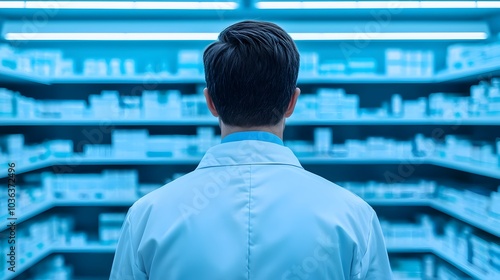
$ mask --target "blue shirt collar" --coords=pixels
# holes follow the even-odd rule
[[[225,143],[229,142],[245,140],[257,140],[269,142],[284,146],[284,144],[282,140],[277,136],[276,135],[269,132],[263,131],[245,131],[243,132],[237,132],[226,135],[221,141],[221,143]]]

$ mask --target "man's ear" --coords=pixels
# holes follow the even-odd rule
[[[297,87],[294,92],[292,96],[289,104],[287,109],[285,113],[285,118],[287,118],[291,116],[293,114],[297,100],[300,94],[300,88]]]
[[[208,108],[213,116],[216,117],[220,116],[219,115],[216,109],[212,99],[209,94],[207,88],[204,88],[203,93],[205,97]]]

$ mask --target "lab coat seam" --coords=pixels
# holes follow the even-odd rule
[[[247,227],[248,232],[247,245],[247,257],[248,255],[247,262],[247,279],[251,280],[250,279],[250,262],[251,252],[250,248],[251,244],[251,209],[252,189],[252,165],[249,165],[249,172],[250,170],[249,179],[249,184],[248,205],[248,223]]]
[[[370,228],[366,243],[366,249],[362,256],[360,260],[361,264],[360,270],[355,276],[361,273],[363,269],[363,260],[368,252],[370,244],[371,236],[372,236],[373,228],[372,223],[375,213],[373,210],[371,215],[370,222]]]
[[[142,271],[138,265],[137,264],[139,257],[139,253],[137,249],[139,247],[135,245],[133,241],[134,240],[133,235],[132,228],[133,224],[130,219],[132,212],[130,214],[126,216],[127,223],[129,224],[128,229],[128,234],[130,237],[130,241],[132,248],[132,250],[134,250],[137,257],[137,258],[138,259],[134,258],[134,262],[133,264],[135,269],[136,269],[142,272],[147,275],[148,275],[146,272]],[[132,274],[132,278],[134,278],[133,276]]]

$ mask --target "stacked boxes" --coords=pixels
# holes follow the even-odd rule
[[[359,101],[359,95],[347,95],[343,89],[329,89],[325,88],[318,90],[318,100],[317,117],[323,119],[335,119],[350,118],[354,118],[358,115]]]
[[[130,130],[118,129],[112,131],[111,139],[112,143],[113,155],[116,157],[133,157],[142,158],[146,156],[148,140],[149,135],[148,130],[143,129],[141,130]]]
[[[326,119],[384,118],[393,117],[407,119],[437,118],[452,119],[484,118],[500,116],[500,79],[493,78],[490,82],[483,82],[471,87],[470,96],[439,92],[430,94],[428,98],[422,97],[415,100],[403,100],[400,94],[391,95],[390,106],[385,105],[377,109],[359,108],[359,95],[347,94],[344,89],[320,88],[316,94],[305,94],[300,96],[293,117],[295,119],[309,119],[313,118]],[[203,94],[181,94],[179,90],[156,91],[144,91],[142,96],[122,96],[116,91],[104,91],[99,95],[89,95],[89,101],[90,107],[87,108],[85,101],[63,100],[53,101],[36,101],[5,89],[0,89],[0,117],[28,119],[32,118],[51,119],[115,119],[176,120],[183,117],[196,118],[210,115]]]
[[[365,199],[399,199],[397,198],[406,199],[411,198],[420,199],[433,198],[437,184],[435,181],[429,181],[421,180],[414,183],[393,183],[389,184],[385,183],[371,181],[365,182],[342,182],[338,184],[347,189]]]
[[[324,60],[319,66],[319,75],[325,75],[323,76],[334,75],[342,75],[346,73],[347,71],[347,66],[345,62],[344,61],[336,60]]]
[[[141,97],[137,96],[122,96],[121,101],[120,108],[122,109],[120,113],[124,119],[139,119],[142,117],[141,104]]]
[[[497,191],[491,193],[489,204],[487,210],[488,208],[488,214],[493,217],[499,220],[500,220],[500,186],[499,186]]]
[[[397,242],[398,244],[426,242],[428,244],[430,241],[432,244],[434,233],[434,223],[428,215],[423,215],[418,217],[419,223],[389,222],[381,218],[380,221],[385,240],[389,243]]]
[[[119,93],[116,91],[102,91],[100,95],[89,95],[89,102],[91,110],[91,116],[97,119],[116,119],[120,117],[120,110]]]
[[[376,73],[377,67],[377,63],[376,59],[372,58],[350,58],[347,62],[347,74],[354,75],[373,75]]]
[[[444,143],[436,143],[434,147],[434,156],[445,158],[452,160],[456,160],[483,164],[481,165],[498,166],[499,162],[499,157],[493,152],[493,145],[485,142],[472,142],[466,138],[453,135],[446,135]]]
[[[203,66],[202,55],[201,51],[197,50],[181,50],[178,54],[178,75],[189,77],[192,76],[200,76],[203,71]]]
[[[121,228],[124,222],[126,217],[126,213],[101,213],[98,218],[99,222],[99,239],[102,244],[116,244],[120,236]]]
[[[387,49],[385,53],[386,63],[386,75],[393,77],[430,77],[434,75],[434,53],[431,51],[407,51],[400,49]]]
[[[448,46],[447,55],[447,66],[449,70],[461,70],[473,67],[479,67],[492,61],[498,60],[500,57],[500,42],[494,42],[487,44],[456,44]]]
[[[11,158],[19,158],[23,156],[23,152],[25,151],[24,135],[20,134],[14,134],[12,135],[1,136],[0,139],[0,145],[1,151],[3,151]]]
[[[495,242],[490,242],[489,244],[489,248],[490,262],[493,273],[497,277],[493,279],[499,278],[500,274],[500,244],[494,243]]]
[[[331,148],[333,142],[332,137],[332,129],[330,128],[315,128],[314,133],[314,142],[315,152],[319,154],[328,154]]]
[[[48,190],[51,195],[56,199],[60,199],[80,201],[91,200],[134,200],[137,198],[138,176],[137,170],[105,170],[100,174],[62,174],[42,173],[42,186]]]
[[[487,241],[475,235],[471,235],[469,241],[471,246],[471,250],[469,252],[469,261],[477,267],[484,271],[490,271],[490,257],[489,253],[490,243]]]
[[[49,279],[58,280],[69,280],[74,279],[73,271],[73,267],[65,265],[65,258],[61,255],[53,255],[43,260],[33,268],[32,272],[33,278],[32,276],[31,280],[45,280]]]
[[[469,102],[470,98],[463,96],[457,96],[449,94],[441,93],[432,93],[429,97],[429,115],[435,117],[440,117],[448,119],[456,119],[467,118],[469,115]]]
[[[302,52],[300,56],[300,66],[299,73],[304,76],[317,76],[319,72],[319,57],[318,53],[314,52]]]
[[[14,94],[10,91],[4,88],[0,88],[0,117],[14,117],[16,114],[15,106],[14,101]]]

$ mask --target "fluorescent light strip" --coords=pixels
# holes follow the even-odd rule
[[[401,8],[406,9],[418,9],[465,8],[500,8],[500,1],[264,1],[255,3],[256,9],[392,9],[397,9]]]
[[[0,8],[16,8],[39,9],[133,9],[178,10],[194,9],[199,10],[233,10],[238,8],[238,3],[234,2],[214,2],[210,1],[204,2],[197,1],[185,2],[177,1],[157,2],[147,1],[143,2],[133,1],[0,1]]]
[[[420,1],[357,1],[358,7],[358,8],[363,9],[381,9],[379,8],[388,9],[412,8],[420,8]]]
[[[219,34],[217,33],[8,33],[4,36],[6,40],[15,41],[27,41],[25,40],[34,41],[173,41],[194,40],[209,41],[216,40]]]
[[[110,1],[26,1],[26,8],[33,9],[87,9],[132,9],[134,5],[134,2]]]
[[[357,8],[357,3],[352,1],[336,1],[334,2],[330,1],[326,2],[310,1],[301,1],[299,2],[295,2],[299,4],[297,5],[298,9],[352,9]],[[285,3],[293,4],[294,2],[287,2]]]
[[[25,2],[23,1],[2,1],[4,2],[0,2],[0,8],[24,8],[25,6]]]
[[[28,40],[41,41],[173,41],[193,40],[204,41],[212,41],[217,39],[219,33],[6,33],[5,39],[11,41],[24,41]],[[478,40],[487,39],[488,35],[484,32],[406,32],[408,33],[399,32],[397,33],[290,33],[290,36],[295,40],[315,41],[346,40]]]
[[[476,8],[476,1],[420,1],[420,4],[421,8]]]
[[[477,8],[500,8],[500,1],[477,1]]]
[[[290,36],[295,40],[318,41],[327,40],[482,40],[487,39],[488,35],[484,32],[396,32],[392,33],[290,33]]]
[[[135,2],[134,8],[137,9],[197,9],[195,10],[204,9],[210,9],[214,10],[219,9],[229,10],[233,10],[238,8],[238,4],[235,2]]]

